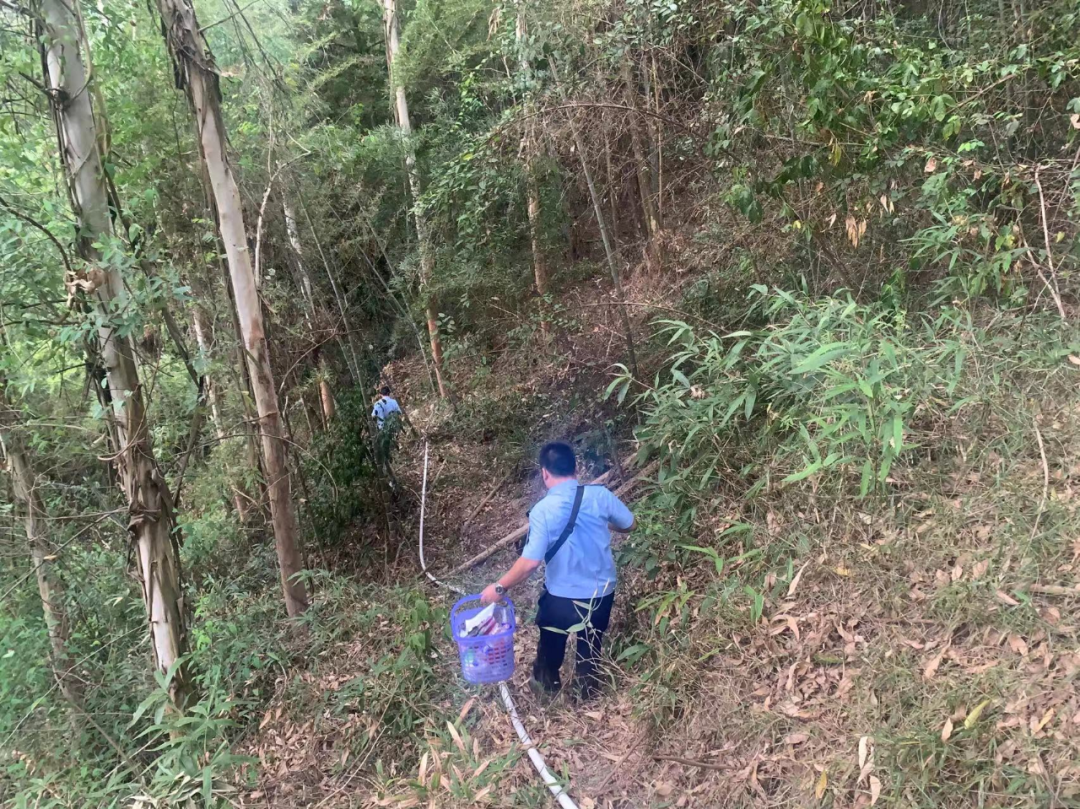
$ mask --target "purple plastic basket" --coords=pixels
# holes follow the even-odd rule
[[[501,607],[505,612],[505,621],[509,628],[501,632],[473,637],[464,636],[464,625],[466,620],[478,614],[484,608],[480,601],[481,596],[477,594],[464,596],[453,607],[451,613],[451,625],[453,637],[458,647],[462,673],[466,681],[477,684],[497,683],[510,679],[515,669],[514,638],[516,619],[513,603],[506,597],[496,608],[496,615]]]

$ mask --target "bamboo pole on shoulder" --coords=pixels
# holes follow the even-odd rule
[[[452,576],[471,568],[490,557],[500,550],[527,536],[529,528],[528,521],[501,538],[484,550],[458,566],[443,574],[442,578]],[[655,471],[656,463],[649,465],[634,477],[619,486],[614,493],[621,497],[627,493],[636,485]],[[589,483],[588,485],[605,485],[616,473],[617,469],[613,468]]]

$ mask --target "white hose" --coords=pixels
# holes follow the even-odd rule
[[[429,461],[429,448],[427,440],[425,440],[424,463],[422,481],[422,492],[420,514],[419,539],[419,557],[422,570],[429,580],[438,585],[461,595],[467,595],[464,591],[452,585],[447,584],[441,581],[428,571],[425,559],[424,548],[424,531],[427,477]]]
[[[547,767],[544,758],[535,745],[521,721],[515,705],[506,683],[502,682],[499,686],[501,698],[521,743],[534,767],[562,809],[579,809],[574,801]],[[422,570],[429,580],[438,585],[461,595],[466,595],[464,591],[457,587],[440,581],[427,570],[424,552],[424,526],[429,449],[428,443],[425,439],[419,535],[419,557]]]
[[[505,683],[498,683],[502,700],[522,744],[527,749],[528,755],[535,768],[557,801],[563,809],[579,809],[575,803],[559,782],[548,769],[542,755],[536,748],[520,719],[509,691]]]

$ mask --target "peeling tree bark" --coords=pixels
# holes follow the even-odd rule
[[[421,192],[421,186],[414,150],[409,140],[412,132],[406,93],[403,85],[395,83],[393,75],[393,65],[399,50],[399,25],[396,12],[396,0],[383,0],[384,10],[384,30],[387,62],[393,96],[395,114],[398,126],[406,143],[406,168],[414,210],[414,219],[420,253],[421,276],[420,280],[421,292],[425,299],[425,312],[435,376],[440,397],[448,398],[448,391],[444,378],[442,347],[437,318],[437,305],[430,288],[434,267],[434,255],[427,218],[418,208]]]
[[[248,248],[240,193],[227,155],[218,76],[190,0],[157,0],[169,52],[173,59],[178,84],[186,91],[195,119],[201,152],[217,208],[219,229],[225,252],[258,415],[277,556],[286,607],[290,616],[298,615],[308,608],[307,588],[297,575],[302,569],[298,530],[286,458],[284,437],[261,308]]]
[[[58,135],[72,206],[80,227],[78,253],[86,262],[83,278],[68,279],[71,284],[79,284],[101,313],[98,341],[113,404],[112,417],[119,446],[115,461],[129,508],[129,531],[135,544],[156,667],[161,673],[174,671],[168,688],[174,705],[182,709],[190,689],[185,667],[179,664],[185,648],[179,569],[172,534],[171,498],[154,457],[143,396],[130,340],[112,326],[116,311],[123,311],[129,303],[120,271],[106,263],[94,243],[106,243],[114,238],[97,131],[91,101],[80,24],[66,0],[41,0],[45,78]]]

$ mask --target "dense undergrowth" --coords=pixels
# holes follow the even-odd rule
[[[386,489],[365,423],[375,379],[388,374],[433,446],[432,481],[464,478],[452,495],[478,502],[505,467],[517,495],[538,442],[570,437],[591,467],[630,455],[659,469],[635,507],[641,527],[619,550],[621,601],[608,652],[611,683],[593,730],[625,722],[615,769],[589,735],[559,735],[581,716],[556,705],[539,737],[584,806],[1066,806],[1080,799],[1077,630],[1080,331],[1076,329],[1080,12],[1074,2],[861,3],[840,9],[819,0],[482,4],[408,3],[401,67],[420,124],[410,140],[427,181],[415,208],[428,214],[438,244],[435,276],[423,285],[410,222],[404,142],[387,124],[380,20],[372,8],[340,4],[261,8],[279,76],[230,84],[238,164],[261,222],[275,169],[262,148],[277,132],[302,170],[287,181],[303,211],[304,255],[346,292],[307,320],[287,242],[266,237],[263,302],[274,317],[278,368],[313,606],[301,619],[284,621],[265,518],[240,525],[231,503],[238,488],[260,499],[260,475],[236,438],[250,419],[226,326],[232,306],[206,291],[216,250],[190,177],[171,107],[138,84],[139,75],[172,75],[145,37],[142,7],[105,5],[90,19],[117,140],[132,146],[112,170],[136,217],[161,225],[147,238],[168,255],[159,278],[131,282],[135,311],[213,309],[221,334],[195,361],[221,384],[222,414],[238,431],[198,447],[177,501],[189,665],[199,697],[182,716],[168,707],[165,679],[150,675],[141,587],[130,571],[122,501],[100,458],[101,408],[83,407],[91,389],[64,376],[83,365],[80,327],[30,318],[24,278],[42,278],[40,234],[20,219],[3,218],[6,384],[23,398],[66,585],[70,652],[87,697],[82,707],[64,698],[48,664],[49,641],[21,544],[5,555],[0,633],[0,803],[14,807],[211,806],[543,806],[549,804],[493,700],[459,687],[443,595],[419,585],[414,555],[421,445],[403,437],[395,462],[399,486]],[[180,466],[197,397],[174,350],[156,343],[157,315],[126,314],[154,376],[154,443],[170,475]],[[73,230],[50,196],[55,178],[38,169],[52,145],[4,119],[2,189],[61,235]],[[633,377],[583,165],[597,178],[640,356]],[[420,332],[425,295],[441,300],[438,320],[455,406],[431,398]],[[526,147],[543,215],[535,236],[552,269],[546,296],[531,293]],[[449,561],[472,501],[433,505]],[[253,67],[253,44],[213,27],[220,60]],[[3,64],[5,81],[34,68],[35,51]],[[336,413],[312,406],[332,379]],[[3,504],[5,536],[18,537],[17,512]],[[290,106],[274,95],[278,82],[298,91]],[[651,234],[645,200],[651,197],[661,226]],[[524,9],[529,24],[520,40],[512,17]],[[131,16],[130,44],[111,22]],[[512,521],[525,509],[499,493]],[[267,233],[286,221],[268,212]],[[135,244],[116,250],[133,265]]]
[[[639,710],[656,728],[701,750],[720,748],[736,759],[757,745],[797,751],[801,766],[763,757],[759,775],[784,782],[767,788],[771,800],[805,805],[814,791],[829,791],[836,801],[872,792],[866,780],[872,771],[884,798],[899,805],[1018,805],[1077,794],[1074,627],[1053,594],[1074,594],[1077,522],[1070,448],[1076,445],[1077,413],[1071,398],[1077,333],[1054,320],[1024,319],[1020,312],[944,310],[924,323],[897,322],[897,313],[835,300],[805,301],[780,293],[767,325],[745,335],[697,337],[684,325],[670,326],[685,349],[674,358],[674,379],[644,394],[643,449],[662,456],[661,489],[647,500],[648,528],[621,552],[624,569],[645,571],[634,583],[636,619],[620,653]],[[876,767],[859,777],[855,743],[868,735],[876,746]],[[704,428],[725,418],[737,424],[719,435]],[[726,719],[700,740],[718,710]]]

